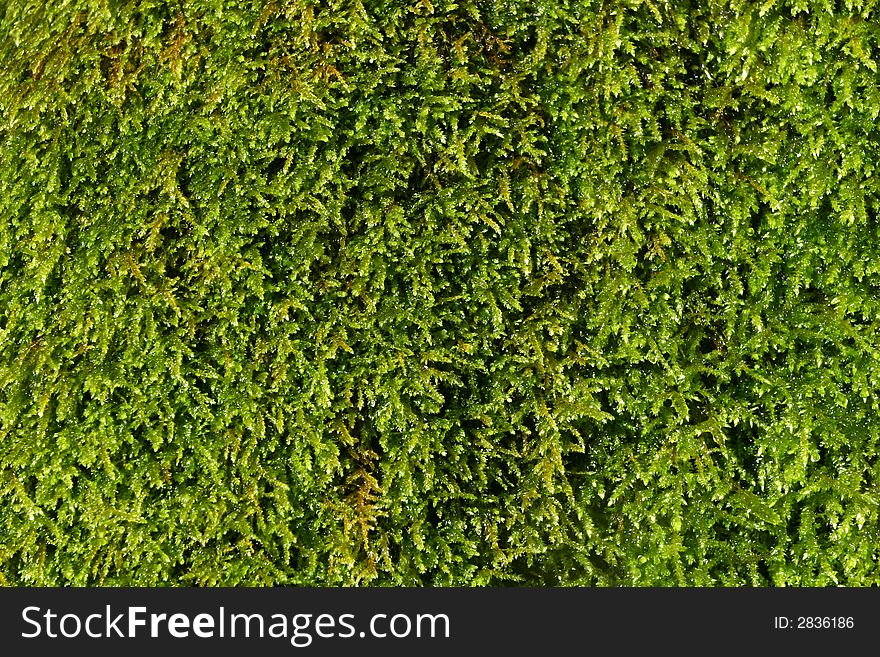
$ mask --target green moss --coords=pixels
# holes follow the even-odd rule
[[[880,10],[873,1],[765,2],[391,1],[73,0],[66,3],[7,0],[0,13],[0,584],[763,585],[878,584],[880,322],[880,129]]]

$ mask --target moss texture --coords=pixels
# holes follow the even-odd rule
[[[874,0],[490,1],[4,0],[0,19],[0,584],[206,585],[777,585],[880,584],[879,392],[880,388],[880,180],[880,8]]]

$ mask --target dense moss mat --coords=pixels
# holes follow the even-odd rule
[[[0,10],[0,578],[3,584],[390,585],[878,585],[880,322],[880,128],[880,7],[873,1],[434,1],[5,0]]]

